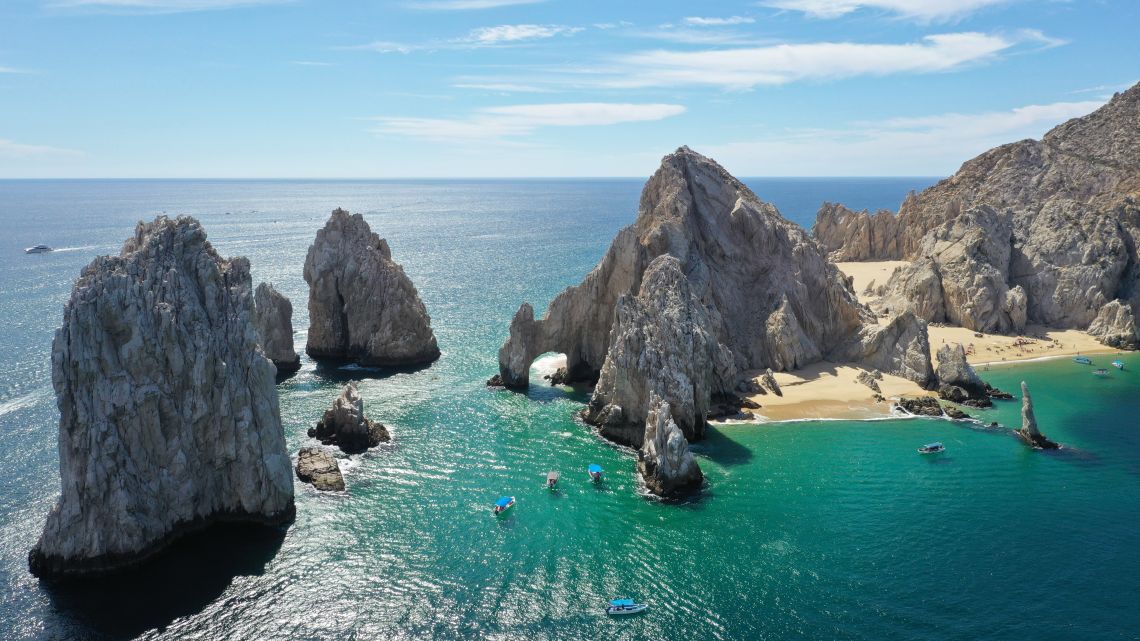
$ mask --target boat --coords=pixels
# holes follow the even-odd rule
[[[552,471],[548,473],[547,480],[547,487],[552,490],[556,489],[556,487],[560,478],[560,473],[556,471]]]
[[[515,505],[515,497],[511,496],[502,496],[496,503],[493,509],[495,515],[501,514]]]
[[[47,245],[40,244],[31,247],[25,248],[25,254],[32,254],[47,253],[53,251],[51,247]]]
[[[1082,356],[1077,356],[1072,359],[1075,363],[1086,365],[1092,365],[1092,361],[1088,357]]]
[[[624,598],[611,600],[609,605],[606,609],[607,615],[627,615],[636,614],[645,611],[649,605],[642,603],[636,603],[633,599]]]
[[[931,454],[944,452],[946,447],[940,442],[932,442],[917,449],[918,453],[923,454]]]
[[[1108,377],[1108,369],[1101,368],[1093,371],[1092,373],[1097,376],[1102,377]]]
[[[588,467],[588,473],[591,479],[595,482],[601,482],[603,475],[603,470],[601,466],[596,464],[590,464]]]
[[[1118,359],[1119,360],[1114,360],[1112,363],[1113,366],[1120,370],[1124,370],[1125,365],[1124,362]]]

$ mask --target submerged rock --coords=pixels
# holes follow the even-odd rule
[[[254,321],[258,331],[264,353],[274,364],[278,374],[290,374],[300,369],[300,358],[294,350],[291,302],[270,284],[263,282],[256,288],[254,299]]]
[[[320,448],[314,447],[306,447],[299,450],[296,472],[298,478],[302,481],[310,484],[320,491],[344,491],[346,487],[337,459],[330,453]]]
[[[205,230],[192,217],[162,218],[138,226],[118,256],[100,256],[84,269],[64,310],[63,326],[55,333],[52,349],[52,375],[59,411],[60,495],[29,558],[30,571],[41,577],[77,576],[120,569],[150,556],[186,532],[220,521],[243,521],[275,525],[289,522],[294,514],[292,473],[279,413],[274,367],[262,352],[254,323],[249,262],[243,258],[224,259],[207,243]]]
[[[390,436],[385,426],[364,416],[363,400],[354,382],[349,382],[315,427],[308,431],[308,436],[316,438],[326,445],[336,445],[346,453],[357,453],[390,440]]]
[[[416,289],[400,265],[393,261],[387,242],[372,231],[361,215],[336,208],[309,249],[304,268],[304,277],[310,288],[308,305],[310,320],[306,351],[313,358],[356,362],[363,366],[396,367],[430,363],[439,358],[440,354],[426,309]]]
[[[640,449],[638,467],[650,491],[660,496],[668,496],[682,490],[700,487],[703,475],[690,450],[688,441],[674,420],[670,404],[655,394],[651,394],[642,445]]]
[[[1040,432],[1035,416],[1032,399],[1027,385],[1023,380],[1021,384],[1022,396],[1022,427],[1018,432],[1019,436],[1029,444],[1038,449],[1059,449],[1060,445],[1050,440]]]

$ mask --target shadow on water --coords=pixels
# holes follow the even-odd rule
[[[751,450],[732,439],[710,424],[706,431],[705,439],[699,443],[698,448],[693,448],[696,452],[705,456],[716,463],[727,466],[745,464],[751,461],[753,455]]]
[[[40,583],[52,603],[60,638],[106,639],[114,641],[134,638],[149,630],[164,628],[177,618],[197,614],[224,593],[235,577],[261,575],[282,545],[287,529],[241,524],[219,524],[179,540],[157,556],[140,566],[111,576],[56,583]]]
[[[328,382],[341,384],[364,379],[381,380],[400,374],[413,374],[426,370],[431,367],[432,363],[401,367],[365,367],[351,363],[330,361],[318,361],[312,374],[324,382]]]

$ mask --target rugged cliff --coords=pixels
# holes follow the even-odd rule
[[[264,354],[273,362],[279,374],[287,374],[295,372],[300,369],[300,358],[294,350],[292,318],[292,305],[288,298],[281,294],[270,284],[262,282],[257,286],[254,298],[254,320],[260,337]]]
[[[393,261],[387,242],[371,231],[363,216],[337,208],[317,236],[307,255],[304,268],[304,277],[310,288],[308,304],[310,320],[306,351],[312,358],[354,361],[366,366],[396,367],[434,362],[440,354],[426,309],[416,289],[400,265]]]
[[[275,524],[291,521],[294,512],[292,472],[279,414],[274,367],[262,353],[254,324],[249,266],[245,258],[222,259],[210,245],[201,226],[195,219],[160,217],[150,224],[140,223],[118,256],[97,257],[82,273],[65,308],[63,323],[52,343],[52,375],[60,413],[59,434],[61,494],[29,559],[31,571],[40,576],[69,576],[115,570],[146,558],[186,531],[227,519]]]
[[[955,175],[905,200],[897,216],[858,214],[827,203],[819,213],[813,234],[835,257],[853,260],[906,259],[914,264],[897,272],[885,288],[886,296],[874,305],[879,309],[909,309],[928,321],[949,322],[981,331],[1014,333],[1022,331],[1027,322],[1066,328],[1087,329],[1105,305],[1115,300],[1134,307],[1140,300],[1140,261],[1135,250],[1140,233],[1140,87],[1136,85],[1090,115],[1060,124],[1039,141],[1026,140],[995,148],[965,163]]]

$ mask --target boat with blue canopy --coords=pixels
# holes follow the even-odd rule
[[[500,514],[504,512],[515,505],[515,497],[511,496],[502,496],[496,503],[493,510],[495,514]]]
[[[1075,363],[1086,365],[1092,365],[1092,360],[1087,357],[1083,356],[1077,356],[1072,359]]]
[[[1113,366],[1120,370],[1124,370],[1125,365],[1123,361],[1122,361],[1118,359],[1112,362]]]
[[[933,454],[945,451],[944,445],[940,442],[932,442],[917,449],[920,454]]]
[[[590,464],[588,467],[588,473],[591,479],[595,482],[600,482],[602,479],[604,470],[600,465],[594,464]]]
[[[625,598],[611,600],[609,605],[606,609],[607,615],[625,615],[636,614],[645,611],[649,605],[642,603],[638,603],[631,599]]]

